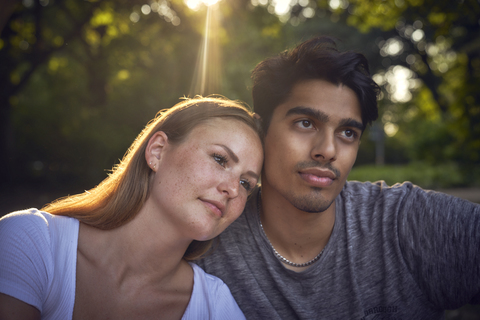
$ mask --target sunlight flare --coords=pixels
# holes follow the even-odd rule
[[[208,7],[209,7],[221,1],[222,0],[184,0],[185,4],[191,9],[193,10],[197,10],[199,9],[201,5],[205,5]]]
[[[194,76],[192,82],[189,94],[191,96],[200,95],[205,96],[211,94],[219,94],[219,85],[221,82],[221,72],[220,68],[221,64],[221,55],[219,41],[219,33],[220,23],[218,5],[209,5],[207,8],[206,19],[204,33],[204,37],[200,47],[195,68]],[[218,0],[198,1],[198,2],[215,4],[219,2]]]

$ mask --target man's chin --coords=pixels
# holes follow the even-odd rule
[[[330,199],[326,199],[322,196],[313,196],[305,196],[301,197],[297,196],[291,202],[294,207],[302,211],[310,213],[317,213],[326,211],[331,205],[335,201]]]

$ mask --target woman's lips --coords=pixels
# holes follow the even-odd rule
[[[216,215],[219,217],[222,217],[225,206],[221,203],[217,201],[205,199],[200,199],[204,204],[206,206]]]

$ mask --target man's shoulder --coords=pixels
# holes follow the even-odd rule
[[[397,183],[390,187],[384,180],[373,182],[347,181],[337,200],[337,204],[342,208],[348,212],[362,213],[362,216],[375,214],[376,215],[380,212],[388,212],[389,215],[393,213],[393,208],[398,208],[399,205],[411,203],[419,201],[428,202],[431,197],[427,191],[409,182]]]
[[[472,210],[463,208],[470,208],[473,204],[465,200],[440,192],[432,190],[424,189],[408,181],[388,186],[385,181],[370,182],[348,181],[345,185],[337,200],[337,204],[339,204],[350,211],[360,211],[373,213],[373,211],[386,211],[391,215],[393,212],[393,208],[406,210],[412,213],[426,210],[434,207],[445,212],[452,210],[456,212]]]
[[[397,183],[391,186],[388,185],[385,181],[381,180],[373,182],[368,181],[364,182],[352,180],[346,182],[341,194],[345,195],[358,196],[366,196],[375,198],[381,196],[390,196],[396,194],[398,195],[403,194],[407,194],[413,192],[424,192],[426,191],[408,181]]]

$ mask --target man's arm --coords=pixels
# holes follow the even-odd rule
[[[480,205],[440,193],[423,191],[418,188],[413,188],[410,195],[406,198],[402,212],[399,216],[399,231],[404,258],[413,276],[419,285],[433,303],[446,309],[453,309],[465,304],[480,304]]]

